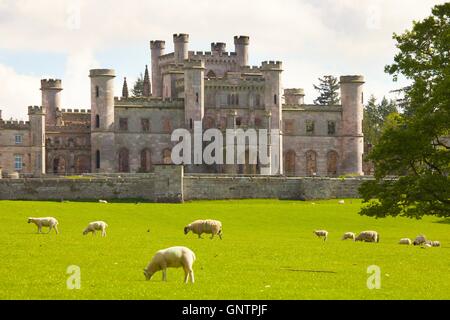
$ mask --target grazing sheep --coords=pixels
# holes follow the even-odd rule
[[[342,238],[342,240],[351,239],[354,241],[355,241],[355,234],[352,232],[348,232],[344,233],[344,234]]]
[[[407,238],[401,238],[399,242],[399,244],[406,245],[411,245],[412,243],[411,239]]]
[[[213,239],[214,235],[218,235],[221,240],[222,238],[222,225],[220,221],[216,220],[212,220],[206,219],[208,220],[197,220],[184,227],[184,233],[185,235],[191,231],[195,234],[197,234],[199,238],[203,238],[201,236],[202,233],[211,234],[211,239]]]
[[[345,204],[345,201],[344,200],[340,200],[339,199],[338,204]]]
[[[83,234],[84,235],[89,234],[87,233],[92,232],[92,235],[95,235],[96,231],[102,231],[102,237],[106,236],[106,228],[109,226],[103,221],[96,221],[89,223],[87,227],[84,229]]]
[[[380,239],[379,234],[375,231],[362,231],[355,239],[355,241],[375,242],[377,242],[378,243]]]
[[[59,233],[57,228],[58,222],[55,218],[51,217],[47,217],[37,218],[29,217],[28,219],[28,223],[33,223],[37,226],[38,230],[38,234],[42,232],[42,226],[49,227],[49,231],[46,233],[50,233],[53,227],[54,228],[57,235]]]
[[[319,238],[324,237],[324,241],[327,240],[328,235],[328,231],[324,230],[316,230],[312,232]]]
[[[440,241],[431,241],[431,246],[434,247],[440,247],[441,246]]]
[[[167,281],[166,272],[166,268],[176,268],[183,267],[185,273],[184,282],[188,283],[189,276],[193,284],[194,282],[194,272],[192,267],[196,257],[193,251],[186,247],[180,246],[176,246],[157,251],[150,262],[144,270],[144,274],[146,278],[146,280],[150,280],[154,273],[162,269],[163,281]]]
[[[427,241],[426,237],[424,235],[420,235],[416,237],[413,243],[416,247],[416,245],[420,245],[426,243]]]
[[[100,198],[99,203],[109,203],[105,200],[101,200]]]

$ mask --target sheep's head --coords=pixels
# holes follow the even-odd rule
[[[83,231],[83,235],[89,234],[87,233],[90,232],[86,229]]]
[[[189,233],[188,232],[190,231],[190,228],[187,226],[185,227],[184,228],[184,233],[185,235]]]
[[[153,274],[150,273],[146,270],[148,269],[143,269],[144,276],[146,277],[146,280],[150,280]]]
[[[29,217],[28,219],[28,223],[31,223],[32,222],[32,218]]]

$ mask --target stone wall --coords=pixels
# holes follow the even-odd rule
[[[184,200],[222,199],[268,198],[287,199],[316,199],[339,198],[359,198],[358,189],[362,182],[366,178],[346,178],[346,179],[334,178],[283,177],[245,176],[223,176],[201,175],[184,176]]]
[[[182,187],[182,182],[183,168],[179,166],[155,166],[155,170],[153,174],[133,175],[109,175],[87,176],[72,179],[68,178],[55,178],[5,179],[0,180],[0,200],[86,200],[111,199],[140,199],[144,201],[161,202],[183,202]]]

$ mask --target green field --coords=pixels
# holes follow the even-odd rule
[[[204,201],[179,204],[58,202],[0,201],[0,299],[450,299],[450,221],[431,217],[418,220],[399,218],[376,219],[357,215],[361,200],[346,199],[345,205],[338,205],[336,200],[308,202],[267,200]],[[197,259],[194,264],[195,284],[183,284],[183,269],[168,269],[167,282],[161,282],[162,272],[157,272],[150,281],[146,281],[142,271],[157,250],[176,245],[185,245],[196,253]],[[193,234],[183,235],[183,227],[194,219],[220,219],[223,224],[223,239],[199,239]],[[27,223],[27,216],[55,216],[59,221],[60,234],[37,234],[35,225]],[[339,240],[345,231],[359,232],[368,228],[380,232],[381,243],[365,243]],[[442,248],[424,248],[398,245],[400,237],[413,238],[421,232],[432,240],[441,240]],[[107,237],[81,235],[85,226],[92,220],[105,220],[109,225]],[[69,276],[66,272],[68,265],[78,265],[81,271],[81,289],[67,290],[66,281]],[[368,290],[366,283],[368,277],[367,268],[370,264],[381,267],[381,289]],[[320,227],[329,231],[329,239],[325,242],[315,237],[311,231]]]

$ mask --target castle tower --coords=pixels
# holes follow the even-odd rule
[[[150,97],[151,95],[151,87],[149,75],[148,68],[146,64],[145,68],[145,72],[143,86],[143,96],[146,97]]]
[[[46,110],[44,107],[32,106],[28,106],[28,114],[30,123],[31,143],[31,162],[33,170],[33,175],[38,175],[45,174],[46,162],[45,134],[46,120],[45,114]]]
[[[174,50],[175,62],[178,63],[183,63],[185,59],[188,59],[188,49],[189,35],[187,34],[174,34],[173,37],[174,46]]]
[[[226,43],[220,42],[216,42],[218,43],[211,43],[211,52],[215,55],[220,55],[225,52],[226,52]]]
[[[151,67],[152,77],[151,82],[152,80],[152,95],[156,97],[162,97],[162,75],[161,71],[159,67],[159,57],[164,54],[165,45],[165,41],[159,40],[151,41],[150,40],[151,56]]]
[[[60,79],[41,79],[41,88],[40,88],[42,95],[42,105],[45,111],[46,121],[45,121],[47,126],[56,126],[56,110],[61,108],[61,91],[63,90],[62,85]]]
[[[247,36],[236,36],[234,37],[235,51],[236,55],[239,66],[247,66],[248,64],[248,55],[249,37]]]
[[[284,89],[285,104],[290,105],[303,105],[304,103],[304,99],[305,93],[304,95],[304,90],[300,88],[292,88],[290,89]]]
[[[185,60],[184,65],[184,84],[185,106],[185,120],[186,128],[193,129],[194,121],[202,121],[204,114],[204,76],[205,66],[204,61],[198,60]]]
[[[112,69],[90,69],[91,87],[91,148],[92,160],[91,167],[93,172],[117,172],[115,164],[114,135],[114,85],[115,71]]]
[[[268,128],[271,134],[276,134],[277,141],[270,140],[272,160],[270,167],[270,172],[264,172],[267,168],[262,169],[262,174],[283,174],[282,147],[282,136],[281,132],[282,114],[282,103],[281,99],[282,91],[281,77],[282,69],[282,62],[278,61],[263,61],[261,69],[264,80],[264,104],[266,113],[270,115],[270,120]]]
[[[344,174],[354,174],[363,175],[362,167],[363,143],[362,123],[363,117],[363,91],[364,77],[359,75],[354,75],[350,76],[340,76],[340,88],[342,108],[342,148],[341,152],[342,156],[341,165],[341,172]]]
[[[122,89],[122,97],[124,98],[128,98],[129,96],[128,87],[126,77],[124,77],[124,81]]]

